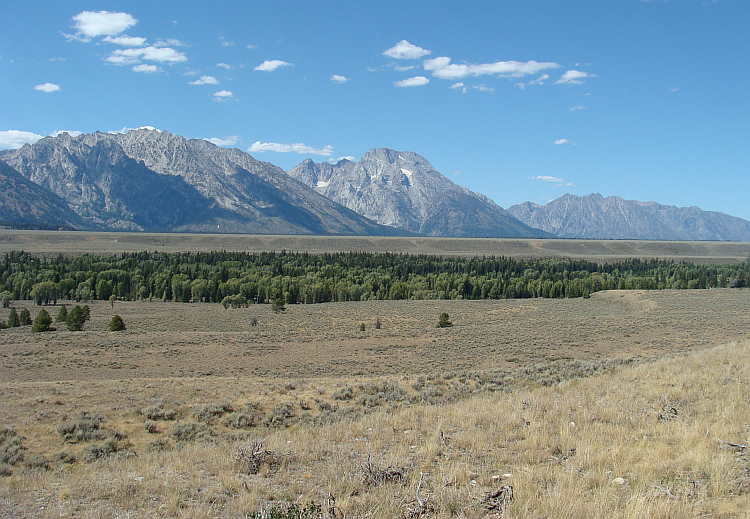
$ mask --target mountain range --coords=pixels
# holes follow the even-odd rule
[[[552,235],[521,223],[488,198],[457,185],[435,170],[425,158],[413,152],[400,152],[389,149],[372,149],[358,162],[343,160],[334,165],[324,162],[319,165],[308,159],[293,169],[288,174],[338,203],[378,223],[429,236],[478,237],[552,237]]]
[[[623,199],[615,196],[605,197],[596,193],[584,197],[567,194],[544,205],[527,202],[509,207],[508,212],[528,225],[539,228],[562,238],[607,239],[744,241],[750,241],[750,221],[717,212],[704,211],[696,207],[678,207],[659,204],[655,202],[644,202]]]
[[[306,160],[288,172],[237,149],[223,149],[203,139],[189,139],[150,127],[121,133],[98,133],[74,136],[64,133],[19,148],[0,152],[0,224],[102,230],[268,234],[291,234],[542,238],[551,237],[617,239],[750,241],[750,222],[721,213],[700,210],[696,207],[681,208],[594,194],[582,197],[567,194],[543,206],[529,202],[503,209],[487,197],[454,184],[417,153],[380,148],[369,151],[357,162],[342,160],[335,164]]]

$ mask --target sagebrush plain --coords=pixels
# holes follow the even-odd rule
[[[490,517],[521,518],[750,517],[750,469],[746,452],[750,429],[750,290],[744,289],[598,292],[587,299],[539,299],[484,301],[374,301],[288,306],[284,313],[274,313],[268,304],[228,310],[220,305],[139,301],[89,302],[92,318],[83,332],[58,331],[34,334],[26,327],[0,331],[0,423],[4,474],[0,479],[0,517],[127,517],[234,518],[257,517]],[[114,314],[122,316],[128,329],[110,333],[106,326]],[[16,309],[29,308],[32,317],[41,309],[29,301],[13,301]],[[436,328],[439,313],[449,313],[452,327]],[[53,318],[59,307],[47,306]]]

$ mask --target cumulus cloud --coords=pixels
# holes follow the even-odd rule
[[[482,84],[470,86],[465,85],[463,82],[458,82],[453,84],[450,88],[456,90],[460,90],[464,95],[470,90],[472,90],[489,93],[494,93],[495,89]]]
[[[106,61],[116,65],[133,65],[137,64],[142,60],[151,61],[155,61],[163,63],[175,63],[187,61],[187,58],[185,54],[168,47],[158,47],[151,46],[147,47],[139,48],[120,49],[113,51]]]
[[[402,40],[394,46],[383,52],[384,56],[396,59],[418,59],[424,56],[431,54],[431,51],[422,48],[414,45],[405,40]]]
[[[574,84],[578,85],[583,83],[583,78],[591,77],[588,73],[580,71],[574,70],[570,70],[565,72],[554,84]]]
[[[203,139],[209,142],[218,146],[232,146],[237,143],[239,139],[237,135],[232,135],[223,139],[221,138],[209,138]]]
[[[342,83],[348,82],[350,79],[344,76],[335,74],[330,77],[330,79],[332,82],[341,84]]]
[[[146,41],[146,38],[140,37],[132,37],[123,35],[115,37],[109,36],[105,37],[102,41],[126,47],[139,47],[144,45]]]
[[[189,84],[194,85],[217,84],[220,82],[214,77],[212,76],[204,76],[206,75],[202,76],[198,79],[190,82]]]
[[[294,64],[280,60],[267,60],[262,63],[254,68],[255,71],[260,71],[269,72],[274,71],[280,67],[291,66]]]
[[[161,72],[161,70],[158,66],[154,65],[141,64],[133,67],[132,70],[136,72],[143,73],[154,73]]]
[[[43,138],[43,136],[30,132],[15,130],[7,130],[3,131],[0,131],[0,149],[17,149],[26,144],[32,144]]]
[[[218,91],[213,94],[213,100],[219,102],[230,101],[228,100],[234,99],[233,93],[231,91],[225,90],[220,90],[222,91]]]
[[[477,64],[452,64],[450,57],[438,57],[431,59],[425,60],[423,65],[425,70],[431,71],[434,76],[441,79],[456,80],[470,76],[477,77],[484,75],[496,75],[502,77],[521,77],[525,75],[534,74],[546,69],[559,67],[558,63],[530,61],[526,62],[510,61],[502,61],[493,63]]]
[[[34,86],[34,89],[40,91],[47,93],[50,93],[55,92],[60,90],[60,86],[56,84],[48,83],[43,83],[45,84],[41,84]]]
[[[322,148],[317,148],[300,143],[287,144],[275,143],[268,143],[257,141],[246,150],[250,153],[262,153],[267,151],[271,151],[281,153],[295,153],[309,155],[331,156],[333,149],[332,145],[327,145]]]
[[[231,70],[235,68],[233,66],[222,62],[223,63],[217,63],[216,66],[222,68],[226,69],[227,70]]]
[[[136,24],[137,20],[132,15],[122,12],[94,11],[84,11],[73,17],[73,27],[77,32],[72,35],[64,35],[70,39],[75,39],[81,41],[90,41],[92,38],[100,36],[115,36],[123,32]]]
[[[396,82],[393,84],[398,87],[413,87],[425,85],[429,83],[429,79],[423,76],[417,76]]]

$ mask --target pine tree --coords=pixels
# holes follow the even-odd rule
[[[48,312],[44,309],[41,309],[35,318],[32,326],[31,331],[35,333],[51,331],[50,324],[52,323],[52,319]]]
[[[65,323],[69,331],[79,331],[83,330],[85,322],[90,319],[88,304],[83,307],[76,305],[67,315]]]
[[[281,313],[285,312],[286,308],[285,307],[285,302],[283,298],[278,298],[273,300],[272,305],[272,310],[276,313]]]
[[[18,314],[15,308],[11,306],[7,322],[7,325],[9,328],[14,327],[18,327],[20,326],[20,322]]]
[[[118,315],[114,315],[111,320],[109,324],[109,330],[114,332],[115,331],[122,331],[126,329],[125,323],[122,318]]]
[[[27,308],[23,308],[20,313],[19,318],[20,326],[27,326],[32,324],[32,320],[31,319],[29,310]]]
[[[67,317],[68,313],[67,309],[65,305],[62,305],[56,317],[55,321],[58,322],[65,322]]]

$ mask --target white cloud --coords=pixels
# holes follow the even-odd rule
[[[142,127],[134,128],[124,127],[119,130],[111,130],[106,133],[113,134],[125,134],[131,131],[138,130],[143,130],[156,131],[160,133],[163,131],[151,126],[140,126]]]
[[[84,11],[73,17],[73,28],[77,30],[76,35],[65,35],[70,39],[76,39],[82,41],[90,41],[91,38],[99,36],[115,36],[135,25],[137,21],[132,15],[122,12],[94,11]]]
[[[560,138],[562,139],[558,139],[553,142],[554,145],[562,145],[567,144],[575,146],[577,145],[577,143],[565,138]]]
[[[145,73],[154,73],[161,72],[161,70],[158,66],[154,65],[141,64],[133,67],[132,70],[136,72]]]
[[[292,153],[326,156],[331,156],[333,149],[332,145],[327,145],[322,148],[317,148],[300,143],[287,144],[275,143],[265,143],[257,141],[246,150],[250,153],[262,153],[267,151],[271,151],[281,153]]]
[[[585,110],[587,107],[581,105],[577,105],[570,108],[570,112],[572,112],[580,110]]]
[[[434,76],[443,79],[455,80],[464,78],[468,76],[497,75],[501,77],[521,77],[525,75],[534,74],[546,69],[559,67],[558,63],[550,62],[544,62],[530,61],[526,62],[510,61],[504,61],[492,63],[480,64],[451,64],[451,58],[447,57],[439,57],[430,59],[424,61],[424,69],[432,72]]]
[[[0,149],[17,149],[26,144],[32,144],[43,138],[43,136],[30,132],[15,130],[7,130],[3,131],[0,131]]]
[[[330,77],[330,80],[336,83],[344,83],[350,81],[350,79],[344,76],[335,74]]]
[[[281,60],[267,60],[262,63],[253,69],[256,71],[263,71],[267,72],[274,71],[281,67],[288,66],[292,66],[292,64]]]
[[[246,48],[250,50],[257,48],[257,45],[248,44],[247,46],[246,44]]]
[[[180,47],[188,45],[180,40],[175,39],[160,39],[155,42],[153,46],[158,47]]]
[[[129,47],[139,47],[145,44],[147,38],[139,37],[131,37],[123,35],[115,37],[109,36],[105,37],[102,41],[122,46]]]
[[[458,90],[459,89],[463,89],[464,93],[466,91],[465,84],[462,82],[458,82],[451,85],[451,87],[449,88]]]
[[[410,66],[396,66],[395,65],[394,70],[400,72],[412,70],[412,69],[417,68],[413,65],[408,65]]]
[[[221,138],[209,138],[203,139],[209,142],[218,146],[232,146],[237,143],[239,139],[237,135],[232,135],[223,139]]]
[[[216,66],[222,68],[223,68],[227,70],[231,70],[235,68],[231,65],[224,63],[217,63]]]
[[[582,79],[590,77],[588,73],[580,71],[574,70],[569,70],[563,74],[559,80],[554,83],[557,84],[574,84],[578,85],[583,83]]]
[[[217,84],[220,82],[214,77],[212,76],[204,76],[206,75],[202,76],[198,79],[190,82],[189,84],[194,85]]]
[[[45,84],[41,84],[34,86],[34,89],[40,91],[47,93],[50,93],[55,92],[60,90],[60,86],[55,84],[49,83],[43,83]]]
[[[329,159],[329,162],[333,163],[337,163],[343,160],[354,161],[356,160],[356,157],[350,156],[343,156],[336,159]]]
[[[393,84],[398,87],[413,87],[425,85],[429,83],[429,79],[423,76],[417,76],[396,82]]]
[[[236,44],[234,42],[222,36],[219,37],[222,46],[229,47],[233,46]]]
[[[571,182],[567,182],[563,179],[558,177],[540,175],[532,177],[527,177],[531,180],[539,180],[544,182],[553,183],[557,185],[556,187],[567,187],[575,185]]]
[[[230,91],[226,90],[222,90],[214,93],[213,96],[214,101],[221,102],[227,101],[233,99],[234,99],[233,93]]]
[[[414,45],[405,40],[402,40],[393,47],[383,52],[383,55],[395,59],[417,59],[432,53],[430,51]]]
[[[548,80],[550,76],[548,74],[544,74],[529,82],[529,85],[542,85]]]
[[[113,51],[106,61],[117,65],[133,65],[137,64],[142,60],[155,61],[165,63],[175,63],[187,61],[185,54],[168,47],[158,47],[151,46],[147,47],[139,48],[120,49]]]

